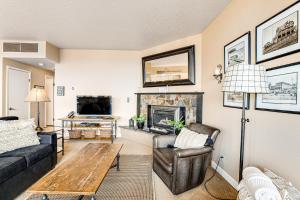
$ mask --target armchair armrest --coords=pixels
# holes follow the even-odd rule
[[[56,151],[57,148],[57,134],[54,132],[46,132],[48,133],[43,132],[39,132],[38,135],[40,139],[40,143],[43,144],[51,144]]]
[[[199,148],[183,149],[178,149],[174,150],[175,152],[176,157],[180,158],[194,156],[205,154],[211,152],[212,152],[213,148],[211,147],[202,147],[204,148]]]
[[[153,148],[165,148],[169,146],[167,145],[174,145],[175,141],[177,136],[175,135],[158,135],[153,137]]]

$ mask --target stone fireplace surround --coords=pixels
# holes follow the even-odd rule
[[[204,92],[180,92],[176,93],[136,93],[137,97],[137,115],[144,115],[147,119],[147,127],[151,129],[151,123],[149,123],[151,119],[149,119],[151,109],[148,108],[160,106],[163,108],[167,108],[167,107],[176,109],[179,108],[184,108],[185,116],[184,115],[185,120],[185,124],[188,125],[193,122],[202,123],[202,114],[203,96]]]

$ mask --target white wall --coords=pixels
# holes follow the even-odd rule
[[[76,50],[67,49],[61,50],[60,57],[60,63],[56,65],[55,72],[55,82],[56,86],[65,86],[65,96],[57,96],[55,91],[55,115],[56,123],[58,123],[57,119],[66,116],[71,111],[76,111],[76,95],[108,95],[112,96],[112,114],[121,117],[119,124],[128,124],[128,120],[136,113],[136,96],[134,95],[141,80],[141,63],[139,51],[121,51],[99,50]],[[127,97],[131,98],[128,104],[127,102]],[[71,90],[73,86],[75,90]]]
[[[204,103],[203,107],[204,119],[204,123],[220,128],[222,132],[218,138],[215,148],[213,159],[217,161],[220,155],[224,156],[221,166],[224,170],[234,178],[238,180],[240,138],[240,127],[241,109],[223,107],[223,95],[221,91],[221,84],[218,84],[212,75],[216,66],[224,63],[224,54],[223,49],[225,45],[247,32],[251,30],[251,63],[255,64],[255,26],[292,4],[296,0],[232,0],[229,4],[210,25],[206,28],[202,34],[203,62],[202,61],[203,79]],[[246,126],[245,153],[245,166],[250,165],[269,168],[292,182],[296,187],[300,188],[300,152],[299,148],[300,134],[300,115],[263,111],[255,110],[255,96],[251,94],[250,109],[245,112],[250,121]],[[262,63],[266,67],[274,67],[294,62],[298,62],[300,58],[300,53],[299,53]]]

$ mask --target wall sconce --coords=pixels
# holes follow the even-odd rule
[[[214,72],[213,76],[218,82],[218,84],[220,84],[222,80],[223,76],[222,71],[222,65],[219,64],[219,66],[218,64]]]

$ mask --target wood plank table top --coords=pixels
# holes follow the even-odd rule
[[[51,171],[32,186],[27,190],[32,193],[47,194],[63,194],[86,195],[95,195],[97,191],[120,151],[123,145],[121,144],[113,144],[93,143],[89,143],[73,157],[63,163]]]

